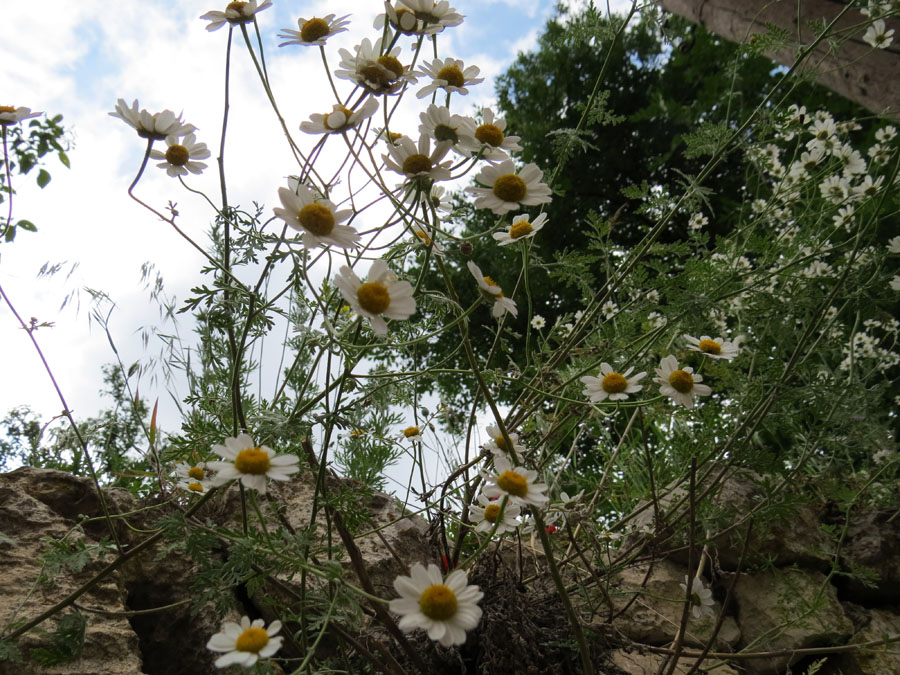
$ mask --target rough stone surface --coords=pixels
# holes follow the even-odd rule
[[[616,579],[609,592],[617,613],[637,594],[637,598],[614,623],[618,630],[632,640],[655,645],[667,644],[674,640],[678,631],[683,613],[685,593],[680,584],[685,583],[686,568],[667,560],[663,560],[654,564],[646,584],[642,585],[648,570],[647,564],[626,568]],[[705,645],[712,633],[717,618],[706,616],[698,618],[689,613],[685,639],[685,645],[698,646]],[[716,639],[716,650],[729,651],[740,641],[740,633],[736,623],[731,617],[726,617]],[[722,608],[717,601],[714,607],[717,616]]]
[[[773,564],[780,567],[795,565],[827,572],[831,561],[831,543],[821,527],[819,511],[812,504],[796,504],[787,509],[789,517],[785,519],[756,518],[757,524],[753,531],[752,545],[747,548],[743,564],[744,568],[766,564]],[[709,516],[714,518],[723,534],[712,537],[712,553],[719,568],[731,571],[737,568],[743,546],[742,537],[746,529],[746,524],[731,530],[732,525],[740,522],[752,509],[762,505],[765,514],[764,502],[766,491],[763,486],[766,478],[745,469],[728,476],[717,489],[711,500],[712,512]],[[687,494],[686,489],[678,486],[660,499],[660,509],[667,515]],[[667,542],[667,548],[677,548],[670,557],[683,564],[687,563],[686,539],[677,538]],[[647,509],[634,518],[634,526],[654,526],[652,509]],[[692,559],[697,559],[699,548]],[[698,491],[705,488],[702,482]]]
[[[741,647],[749,647],[753,651],[768,651],[806,648],[844,644],[854,631],[853,625],[844,612],[834,588],[820,572],[795,569],[783,569],[741,576],[735,585],[734,592],[737,608],[737,621],[741,631]],[[746,661],[747,672],[761,675],[781,672],[795,660],[788,656],[776,656],[769,659],[755,659]]]
[[[830,660],[827,668],[823,671],[823,675],[900,675],[900,648],[895,644],[885,646],[875,647],[862,651],[841,655]],[[861,643],[884,639],[886,635],[900,636],[900,616],[887,610],[874,609],[868,610],[856,607],[855,609],[864,616],[864,623],[852,637],[849,643]]]
[[[44,611],[89,580],[111,557],[87,563],[80,571],[64,568],[53,573],[41,561],[50,548],[43,538],[61,539],[69,533],[69,539],[89,547],[97,542],[90,536],[91,527],[86,528],[87,533],[71,532],[79,514],[98,516],[96,493],[90,498],[90,482],[63,472],[26,468],[0,475],[0,530],[11,542],[3,540],[0,546],[0,625],[6,627],[12,621],[30,618]],[[142,671],[138,636],[124,616],[84,612],[87,622],[83,649],[79,658],[54,666],[39,666],[31,657],[31,650],[49,646],[48,634],[55,628],[55,620],[50,620],[40,627],[45,633],[30,631],[19,643],[24,663],[0,662],[0,674],[46,673],[54,675],[134,675]],[[127,611],[120,575],[114,573],[78,599],[79,606],[110,612]],[[53,582],[44,585],[38,581],[43,569]]]
[[[848,577],[846,583],[846,595],[856,601],[884,605],[900,603],[900,518],[891,518],[896,515],[896,510],[890,511],[868,511],[852,514],[844,544],[841,551],[843,566],[852,572],[867,576],[869,583],[865,584],[858,578]]]
[[[660,667],[665,657],[660,655],[648,653],[641,653],[636,651],[616,650],[610,654],[610,660],[613,665],[629,675],[657,675]],[[738,675],[738,671],[714,659],[704,660],[703,668],[693,672],[702,673],[712,672],[718,675]],[[686,675],[691,669],[697,660],[693,658],[679,658],[674,672],[678,675]],[[715,666],[715,670],[706,670]]]

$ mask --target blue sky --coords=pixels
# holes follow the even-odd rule
[[[111,296],[111,334],[126,365],[158,350],[158,344],[145,349],[140,337],[142,327],[158,323],[158,309],[152,306],[140,281],[141,264],[151,260],[165,279],[168,291],[182,299],[199,280],[200,258],[169,228],[129,199],[125,193],[143,156],[144,144],[126,124],[108,116],[117,98],[134,99],[149,110],[173,109],[199,128],[198,138],[215,150],[220,132],[224,54],[227,29],[209,33],[199,15],[226,3],[207,0],[124,0],[115,3],[98,0],[42,0],[38,3],[14,3],[5,8],[0,30],[4,66],[0,71],[1,103],[61,114],[74,139],[70,171],[51,160],[52,182],[43,192],[34,187],[32,176],[18,181],[14,218],[27,218],[39,225],[38,234],[21,233],[13,246],[0,246],[0,281],[22,315],[56,323],[36,334],[77,418],[94,414],[100,407],[101,365],[114,359],[106,334],[90,321],[90,303],[85,288],[101,289]],[[276,48],[278,30],[297,27],[296,18],[351,13],[351,29],[328,43],[331,68],[337,66],[337,47],[351,48],[364,37],[375,37],[372,20],[383,4],[372,0],[341,3],[274,0],[273,7],[258,15],[276,95],[291,129],[330,103],[317,49]],[[276,190],[291,170],[291,159],[241,44],[233,54],[231,132],[225,158],[235,201],[277,204]],[[493,79],[523,50],[531,49],[554,8],[554,1],[462,0],[452,3],[467,20],[442,34],[442,53],[479,66],[486,81],[472,89],[467,111],[493,102]],[[15,405],[26,404],[48,417],[61,407],[35,353],[5,307],[0,308],[0,339],[5,355],[0,364],[0,416]],[[149,167],[136,192],[160,209],[171,199],[178,202],[182,226],[201,243],[210,218],[209,210],[158,169]],[[78,264],[70,278],[35,279],[44,262],[63,263],[66,271]],[[190,184],[216,196],[216,172],[208,171]],[[141,393],[148,399],[167,396],[163,387],[146,384]],[[60,303],[71,295],[68,307],[60,312]]]

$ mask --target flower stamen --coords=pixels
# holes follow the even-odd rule
[[[421,612],[427,617],[436,621],[445,621],[453,617],[457,611],[457,599],[455,593],[447,586],[443,584],[433,584],[424,590],[421,595],[419,601],[419,607]]]
[[[465,78],[460,68],[455,65],[451,64],[445,66],[439,70],[435,79],[446,81],[448,85],[457,88],[462,88],[465,83]]]
[[[315,17],[305,22],[301,28],[301,39],[306,42],[313,42],[322,38],[328,35],[330,30],[327,22],[320,18]]]
[[[698,347],[701,352],[706,353],[717,355],[721,354],[722,349],[720,344],[714,340],[709,339],[699,340]]]
[[[403,162],[402,168],[404,173],[410,175],[415,175],[423,173],[428,173],[433,167],[431,159],[427,156],[419,153],[415,153],[408,156]]]
[[[303,227],[314,235],[321,237],[329,235],[333,230],[335,223],[334,215],[328,207],[315,201],[314,203],[305,205],[301,210],[298,216],[298,220]]]
[[[172,144],[166,151],[165,156],[167,163],[177,166],[182,166],[186,164],[190,157],[189,152],[185,146],[178,144]]]
[[[238,454],[234,461],[235,468],[240,472],[245,474],[258,475],[266,474],[270,468],[270,459],[268,454],[259,447],[256,447],[243,450]]]
[[[390,296],[387,287],[383,284],[379,282],[365,282],[357,289],[357,300],[361,308],[370,314],[377,315],[383,313],[390,305]]]
[[[694,381],[692,375],[684,370],[679,369],[672,372],[669,377],[669,383],[675,391],[684,394],[690,392],[694,386]]]
[[[533,230],[531,223],[526,220],[522,220],[513,224],[509,231],[509,237],[513,239],[518,239],[526,236],[532,232]]]
[[[506,202],[519,202],[527,195],[527,187],[524,181],[516,174],[507,174],[499,177],[495,180],[493,187],[493,194],[499,199]]]
[[[625,391],[628,385],[627,379],[622,374],[615,372],[604,375],[601,385],[604,391],[610,394],[621,393]]]
[[[528,490],[527,479],[519,473],[508,469],[498,476],[496,485],[509,494],[516,497],[523,498],[528,494]]]
[[[237,651],[258,653],[269,643],[269,636],[265,629],[257,627],[251,627],[244,630],[237,639],[235,647]]]
[[[475,136],[478,141],[489,145],[493,147],[498,147],[503,143],[504,135],[500,128],[492,124],[483,124],[476,129]]]

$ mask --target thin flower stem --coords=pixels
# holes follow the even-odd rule
[[[84,455],[99,502],[111,536],[118,552],[122,554],[122,546],[111,517],[104,493],[100,486],[99,479],[86,441],[81,434],[78,426],[71,414],[70,408],[47,360],[34,335],[37,328],[34,322],[30,325],[25,323],[0,284],[0,295],[18,322],[20,326],[27,334],[47,373],[63,407],[63,413],[69,422]]]

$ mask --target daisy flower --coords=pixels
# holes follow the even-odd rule
[[[900,235],[898,235],[889,240],[887,247],[890,253],[900,253]]]
[[[444,196],[446,190],[443,186],[437,185],[433,185],[427,198],[428,204],[437,211],[444,213],[449,213],[453,210],[449,199],[445,199]]]
[[[363,105],[357,110],[351,110],[340,104],[334,104],[331,112],[322,114],[316,113],[310,115],[310,120],[300,123],[300,130],[309,134],[341,133],[355,127],[364,120],[369,118],[378,110],[379,104],[378,100],[372,97],[368,97]]]
[[[423,33],[432,34],[442,32],[445,27],[452,27],[461,24],[464,17],[458,14],[455,9],[451,7],[448,0],[401,0],[398,5],[407,7],[415,13],[416,18],[424,24]]]
[[[283,636],[276,637],[282,626],[280,621],[273,621],[266,629],[264,619],[256,619],[251,623],[249,617],[243,616],[239,624],[234,622],[225,622],[221,632],[213,635],[207,643],[207,648],[215,652],[226,652],[214,662],[217,668],[225,668],[231,665],[237,665],[247,668],[254,666],[258,660],[271,657],[281,648]]]
[[[584,392],[591,402],[602,402],[608,398],[612,401],[627,400],[629,394],[640,392],[643,385],[636,384],[648,373],[642,372],[630,377],[633,367],[628,368],[624,373],[616,372],[608,363],[604,362],[599,366],[602,377],[584,376],[580,379],[585,386]]]
[[[471,260],[466,264],[469,270],[475,278],[483,297],[493,303],[492,314],[496,319],[502,317],[504,313],[509,312],[515,319],[517,316],[517,308],[516,304],[512,299],[504,297],[502,290],[490,277],[482,274],[480,268]]]
[[[275,215],[283,220],[291,227],[303,233],[302,237],[303,245],[307,248],[331,245],[347,249],[355,247],[359,235],[353,227],[338,224],[348,219],[352,212],[348,210],[337,211],[335,206],[329,199],[318,199],[319,195],[313,190],[305,185],[298,183],[296,189],[279,188],[278,192],[283,208],[273,208]]]
[[[481,124],[476,126],[473,121],[472,129],[468,138],[472,139],[467,148],[471,154],[479,156],[493,163],[509,159],[509,153],[521,151],[522,147],[518,143],[520,136],[505,136],[506,124],[505,119],[496,118],[491,108],[484,108],[483,113],[483,120]]]
[[[441,255],[445,252],[443,248],[438,242],[434,241],[431,235],[423,228],[418,228],[413,230],[413,231],[419,242],[423,244],[427,247],[431,247],[434,254]]]
[[[894,29],[886,30],[886,25],[883,19],[878,19],[871,24],[864,35],[863,40],[872,47],[878,49],[884,49],[890,45],[893,39]]]
[[[703,379],[701,375],[694,375],[691,367],[687,366],[682,369],[678,369],[678,361],[674,355],[668,355],[661,360],[660,367],[656,369],[656,376],[653,380],[660,385],[660,393],[671,398],[677,403],[681,404],[688,408],[692,408],[694,404],[694,396],[711,395],[711,389],[707,385],[699,384]]]
[[[479,68],[475,66],[465,67],[463,61],[451,58],[443,59],[436,58],[432,62],[423,64],[415,75],[430,76],[433,80],[417,93],[417,98],[423,98],[440,89],[444,89],[449,94],[455,92],[465,95],[469,93],[467,87],[482,82],[484,78],[478,78]]]
[[[504,246],[520,240],[531,238],[543,227],[547,219],[546,213],[542,213],[532,221],[529,220],[529,216],[525,215],[514,216],[510,228],[506,231],[493,233],[493,238],[497,241],[499,245]]]
[[[699,578],[695,577],[692,582],[690,599],[691,609],[693,616],[698,619],[705,615],[711,616],[715,616],[714,603],[712,595],[712,590],[705,588],[703,582]],[[688,576],[685,574],[685,583],[679,584],[682,590],[687,593]]]
[[[708,336],[704,335],[698,339],[685,333],[683,337],[689,344],[688,349],[699,352],[711,358],[731,360],[735,358],[738,354],[738,345],[729,341],[724,340],[720,336],[714,339]]]
[[[410,180],[426,179],[431,180],[446,180],[450,178],[450,161],[441,162],[450,148],[450,143],[437,143],[433,152],[430,148],[431,138],[423,132],[420,136],[417,146],[409,137],[404,136],[397,140],[395,144],[388,146],[388,155],[382,155],[386,167]]]
[[[42,114],[41,112],[32,112],[30,108],[24,107],[7,106],[3,105],[0,108],[0,126],[9,126],[17,123],[22,120],[36,117]]]
[[[335,70],[335,77],[349,80],[375,94],[392,94],[397,92],[408,82],[415,82],[415,75],[408,72],[399,60],[400,47],[396,47],[389,52],[381,55],[382,43],[381,37],[373,43],[366,37],[356,48],[355,55],[342,47],[339,51],[341,58],[339,68]]]
[[[427,631],[429,638],[440,642],[442,646],[448,647],[465,643],[466,631],[476,628],[483,612],[477,604],[484,596],[477,585],[469,585],[467,574],[464,570],[456,569],[443,580],[438,566],[431,564],[426,568],[417,562],[411,569],[410,576],[398,576],[394,581],[394,587],[400,597],[390,601],[390,610],[400,616],[399,628],[407,633],[420,627]]]
[[[429,0],[399,0],[395,3],[385,2],[385,13],[377,15],[374,24],[375,28],[383,29],[386,18],[392,28],[403,34],[412,35],[427,34],[432,35],[442,32],[444,28],[459,25],[464,17],[458,14],[454,8],[450,7],[447,0],[436,2]]]
[[[233,479],[239,479],[246,488],[255,490],[261,494],[266,492],[266,477],[274,480],[287,481],[291,475],[299,471],[298,458],[293,455],[276,455],[270,447],[257,445],[250,435],[243,433],[234,438],[226,438],[224,445],[214,445],[211,450],[228,461],[210,461],[207,466],[217,472],[212,484],[219,486]]]
[[[509,460],[504,455],[499,455],[494,458],[495,475],[488,476],[492,483],[486,486],[482,492],[489,498],[508,495],[514,503],[521,505],[533,505],[539,507],[543,506],[550,500],[546,493],[547,485],[542,483],[535,483],[538,473],[520,466],[513,468]]]
[[[704,214],[700,213],[693,214],[688,223],[689,230],[693,232],[698,231],[708,224],[708,218]]]
[[[497,522],[497,528],[495,534],[499,535],[513,531],[519,526],[518,516],[521,512],[521,507],[509,500],[503,510],[502,518],[499,522],[501,508],[499,499],[493,501],[483,494],[477,496],[478,505],[473,504],[469,505],[468,514],[471,521],[476,525],[475,532],[490,532]]]
[[[117,102],[115,111],[107,114],[121,119],[136,130],[140,137],[155,140],[164,140],[169,136],[184,136],[196,130],[193,125],[183,123],[180,115],[176,116],[172,111],[168,110],[153,114],[144,109],[138,109],[138,102],[136,98],[130,107],[126,104],[125,100],[120,98]]]
[[[210,22],[205,29],[209,32],[216,31],[227,23],[234,25],[246,23],[253,21],[256,13],[268,8],[272,4],[270,0],[264,0],[258,5],[257,0],[241,1],[237,0],[228,3],[224,11],[210,11],[199,17]]]
[[[305,46],[323,46],[328,38],[338,33],[347,31],[349,14],[336,19],[334,14],[329,14],[323,17],[315,17],[308,19],[298,18],[298,30],[284,29],[277,37],[287,40],[279,45],[281,47],[294,44]]]
[[[487,449],[495,455],[506,455],[510,453],[509,448],[498,426],[490,425],[486,427],[487,433],[491,440],[483,444],[482,448]],[[517,455],[521,456],[525,451],[525,447],[519,444],[519,434],[512,432],[508,432],[509,438]]]
[[[420,428],[417,426],[411,426],[404,429],[401,434],[402,438],[413,441],[421,441],[422,439]]]
[[[470,146],[474,139],[471,135],[472,124],[470,119],[460,115],[451,114],[447,107],[430,104],[426,112],[420,113],[421,123],[419,127],[420,133],[427,135],[434,139],[436,143],[446,143],[456,152],[464,154],[464,149]]]
[[[546,319],[540,315],[534,315],[531,321],[531,325],[533,329],[539,330],[543,329],[546,325]]]
[[[499,164],[485,167],[475,179],[484,187],[470,187],[466,190],[477,196],[475,208],[487,208],[499,216],[517,210],[522,206],[531,206],[551,202],[551,189],[544,183],[540,182],[544,173],[533,163],[526,164],[517,174],[513,160],[505,160]]]
[[[195,464],[183,463],[178,464],[175,468],[175,474],[178,481],[177,486],[188,491],[200,493],[206,492],[212,485],[210,477],[210,473],[205,462]]]
[[[407,319],[416,312],[416,304],[413,295],[414,289],[408,281],[398,281],[396,274],[390,270],[384,260],[380,259],[373,262],[367,277],[367,281],[363,283],[349,266],[342,266],[338,274],[334,278],[334,283],[340,290],[344,298],[354,312],[369,319],[373,329],[377,335],[386,335],[387,325],[383,317],[400,320]]]
[[[150,150],[150,158],[164,160],[156,166],[166,169],[168,175],[173,177],[187,175],[188,173],[199,174],[208,166],[204,163],[196,160],[209,158],[211,154],[205,143],[195,143],[195,134],[189,133],[179,142],[178,136],[167,136],[165,140],[168,147],[166,151]]]

